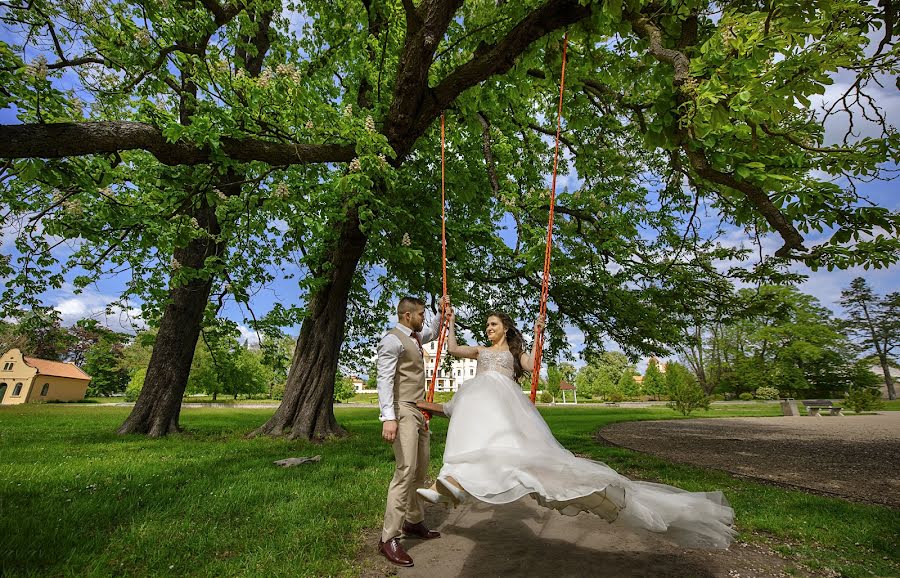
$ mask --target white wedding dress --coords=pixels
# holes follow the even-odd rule
[[[733,512],[721,492],[689,492],[666,485],[630,480],[603,463],[578,457],[560,445],[537,410],[513,379],[513,358],[510,352],[484,349],[480,351],[475,377],[462,384],[453,399],[443,407],[450,419],[440,477],[452,476],[471,496],[485,502],[504,505],[529,494],[542,505],[573,516],[581,512],[590,512],[612,522],[662,533],[681,546],[727,548],[736,532],[732,529]]]

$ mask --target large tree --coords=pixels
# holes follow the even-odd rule
[[[883,297],[876,295],[864,278],[858,277],[853,280],[848,288],[841,291],[841,303],[847,312],[846,328],[860,339],[860,343],[868,352],[874,350],[883,374],[884,383],[888,392],[889,399],[896,399],[894,383],[890,369],[892,362],[891,352],[900,345],[900,293],[894,292]]]
[[[856,117],[879,108],[864,98],[867,80],[894,71],[892,27],[875,54],[865,54],[866,33],[894,19],[890,3],[877,10],[848,0],[784,6],[741,2],[580,2],[565,0],[464,4],[461,0],[308,2],[293,23],[276,0],[237,3],[200,0],[175,6],[167,2],[110,5],[105,15],[73,3],[30,2],[9,9],[33,34],[20,34],[31,51],[0,50],[1,105],[16,104],[21,124],[0,127],[0,157],[6,157],[4,194],[16,214],[64,224],[52,232],[99,248],[135,232],[111,225],[88,232],[72,214],[80,209],[101,222],[125,195],[154,227],[154,240],[129,261],[99,250],[97,256],[148,271],[141,259],[158,264],[154,284],[159,323],[157,384],[122,429],[161,435],[177,428],[180,399],[212,287],[227,275],[236,299],[245,299],[247,282],[229,270],[280,259],[267,239],[282,239],[296,262],[304,306],[287,316],[302,323],[282,405],[259,432],[318,438],[342,432],[332,414],[334,379],[347,330],[372,324],[367,289],[377,283],[381,304],[395,291],[438,292],[436,227],[436,202],[437,117],[446,110],[451,128],[452,269],[456,301],[470,301],[472,320],[494,307],[534,312],[548,204],[544,182],[564,28],[568,27],[571,59],[567,80],[564,163],[584,180],[577,191],[560,191],[552,299],[556,308],[549,346],[562,346],[564,323],[573,322],[597,343],[610,335],[631,352],[656,350],[678,339],[697,302],[708,299],[716,261],[736,254],[700,234],[698,206],[705,203],[723,223],[744,227],[753,236],[773,233],[783,240],[776,259],[800,259],[812,266],[884,265],[897,260],[897,214],[863,205],[854,185],[897,159],[897,135],[885,121],[880,134],[831,146],[808,103],[842,67],[860,78],[838,109]],[[53,259],[32,232],[22,237],[16,273]],[[66,94],[53,81],[73,70],[82,96]],[[810,247],[803,234],[829,226],[833,235]],[[193,222],[198,233],[179,237],[175,223]],[[508,223],[516,240],[500,237],[498,223]],[[115,195],[103,193],[112,170]],[[247,244],[240,252],[226,246],[237,239]],[[286,224],[272,235],[262,223]],[[831,183],[836,175],[848,179],[845,189]]]

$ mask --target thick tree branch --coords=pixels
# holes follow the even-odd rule
[[[457,68],[445,78],[432,90],[426,90],[427,67],[420,82],[404,86],[399,84],[406,97],[401,101],[395,99],[395,107],[403,107],[398,109],[398,120],[411,119],[408,123],[396,122],[388,136],[399,156],[403,158],[415,141],[439,115],[446,108],[464,91],[494,75],[505,73],[512,68],[518,56],[528,48],[533,42],[555,30],[575,23],[590,15],[590,7],[580,5],[577,0],[549,0],[546,4],[534,10],[495,44],[483,45],[477,49],[471,60]]]
[[[531,45],[531,43],[557,29],[576,23],[590,15],[590,8],[582,5],[575,0],[551,0],[531,13],[508,33],[505,37],[495,44],[480,47],[469,62],[462,65],[443,80],[434,90],[435,100],[445,106],[465,90],[494,75],[506,72],[515,64],[515,59]]]
[[[853,153],[854,149],[846,147],[816,147],[805,144],[792,134],[787,132],[781,132],[770,129],[767,124],[763,123],[760,126],[766,134],[777,137],[781,137],[798,147],[811,152],[828,153]]]
[[[710,182],[742,192],[773,229],[779,233],[785,243],[775,254],[780,257],[792,257],[795,251],[808,251],[803,244],[804,239],[793,225],[774,204],[766,193],[757,185],[736,179],[733,175],[719,170],[711,166],[704,148],[692,143],[687,129],[679,129],[683,149],[694,171],[702,178]],[[662,31],[644,14],[628,13],[627,17],[631,23],[634,30],[649,43],[649,52],[658,60],[672,65],[674,72],[673,84],[677,90],[690,79],[690,62],[685,53],[680,50],[666,48],[663,44]],[[686,100],[686,96],[679,89],[677,98],[680,103]],[[689,37],[693,31],[686,30],[685,34]]]
[[[220,27],[228,22],[238,14],[240,10],[239,4],[235,3],[230,3],[226,6],[222,6],[215,0],[201,0],[202,5],[213,15],[216,26]]]
[[[415,11],[422,24],[410,27],[408,19],[407,32],[399,63],[392,103],[386,120],[385,133],[394,148],[398,153],[398,161],[407,154],[415,140],[421,132],[410,135],[409,127],[420,124],[418,121],[422,116],[423,103],[428,86],[428,72],[433,61],[435,51],[441,39],[444,35],[456,11],[462,4],[464,0],[427,0]],[[424,126],[426,127],[440,114],[440,108],[436,114],[432,114]],[[407,6],[407,15],[413,7]]]
[[[488,175],[492,190],[495,196],[499,194],[500,186],[492,151],[492,144],[490,134],[490,124],[487,118],[480,112],[477,115],[483,129],[482,136],[482,147]]]
[[[762,189],[752,183],[737,180],[734,176],[711,167],[707,160],[705,153],[701,150],[693,150],[686,144],[683,148],[695,172],[705,180],[737,190],[745,195],[774,229],[779,233],[784,241],[784,245],[774,254],[779,257],[789,257],[795,251],[808,251],[803,244],[804,239],[796,229],[781,212]]]
[[[168,142],[159,129],[148,124],[124,121],[116,122],[98,122],[10,125],[0,125],[0,158],[56,158],[107,153],[125,150],[144,150],[152,154],[161,162],[168,165],[191,165],[211,162],[212,154],[208,148],[184,141]],[[275,165],[285,165],[327,162],[348,162],[355,157],[353,145],[281,143],[250,138],[225,138],[221,139],[221,151],[231,159],[242,162],[260,161]]]

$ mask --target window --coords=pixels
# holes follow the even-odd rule
[[[9,371],[13,369],[14,365],[14,363],[12,362],[5,362],[3,368],[4,371]]]
[[[470,376],[474,375],[474,369],[472,368],[470,368]]]
[[[462,371],[458,369],[457,370],[456,374],[458,377],[462,375]]]
[[[21,382],[15,385],[12,395],[13,397],[17,397],[20,396],[23,385]]]
[[[49,388],[49,383],[45,383],[42,388],[40,396],[45,396],[48,394]]]

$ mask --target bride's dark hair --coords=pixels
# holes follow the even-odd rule
[[[503,325],[506,333],[506,340],[511,354],[514,360],[514,379],[517,380],[525,373],[520,360],[525,347],[523,335],[518,329],[511,318],[506,313],[494,311],[488,314],[487,318],[494,317],[498,318]]]

